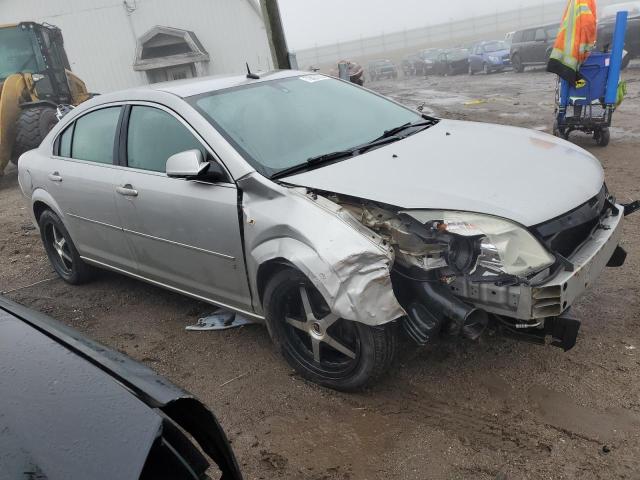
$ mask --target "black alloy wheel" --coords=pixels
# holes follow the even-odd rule
[[[276,274],[269,282],[265,290],[264,301],[267,323],[271,337],[289,364],[306,379],[330,388],[346,391],[360,390],[370,384],[386,371],[392,362],[395,352],[396,337],[395,326],[373,327],[340,318],[331,312],[322,296],[306,277],[296,270],[286,269]]]
[[[66,282],[74,285],[84,283],[92,277],[93,269],[82,260],[66,228],[58,216],[50,210],[47,210],[41,214],[38,222],[39,224],[41,236],[45,250],[52,265],[57,274]]]

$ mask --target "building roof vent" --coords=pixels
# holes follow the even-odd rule
[[[180,29],[162,26],[156,26],[139,38],[137,44],[136,57],[133,69],[141,71],[170,67],[198,62],[209,61],[209,55],[194,32]]]

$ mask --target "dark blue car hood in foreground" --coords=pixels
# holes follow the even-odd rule
[[[167,417],[192,435],[204,450],[219,466],[225,479],[241,478],[232,452],[222,430],[209,410],[191,396],[143,365],[87,339],[74,330],[0,297],[0,479],[60,479],[125,480],[139,478],[153,445],[167,427]]]

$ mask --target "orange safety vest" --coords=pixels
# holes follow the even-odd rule
[[[595,0],[570,0],[565,10],[559,32],[547,66],[547,71],[555,73],[569,82],[575,82],[580,78],[578,70],[595,46],[597,34],[597,9]]]

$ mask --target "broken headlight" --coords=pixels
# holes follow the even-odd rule
[[[552,265],[555,261],[554,256],[549,253],[531,233],[521,226],[508,220],[486,215],[453,211],[405,212],[424,224],[430,224],[442,233],[447,232],[455,236],[450,245],[451,252],[449,256],[450,266],[459,271],[465,271],[483,275],[488,274],[505,274],[521,277],[538,272]],[[456,235],[463,238],[455,240]]]

